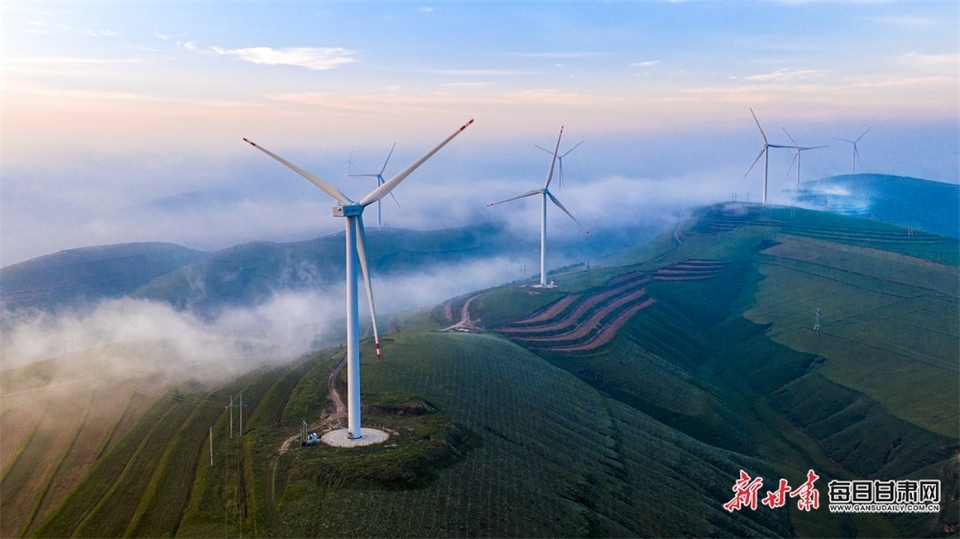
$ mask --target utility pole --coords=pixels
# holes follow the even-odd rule
[[[230,413],[230,426],[229,430],[230,434],[229,435],[232,440],[233,434],[233,397],[231,394],[230,401],[229,409]]]
[[[239,436],[242,437],[243,429],[243,411],[242,394],[241,392],[239,402]]]
[[[209,426],[209,435],[210,457],[210,464],[211,468],[214,464],[213,459],[213,426]]]

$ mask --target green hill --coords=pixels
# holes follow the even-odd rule
[[[954,238],[960,238],[960,186],[916,178],[879,174],[850,174],[830,177],[803,183],[801,191],[797,194],[798,200],[804,207],[846,215],[860,216]]]
[[[110,414],[109,442],[92,443],[96,419],[105,405],[93,392],[70,398],[69,415],[50,402],[45,415],[12,406],[3,410],[3,535],[70,536],[670,536],[869,536],[942,537],[957,532],[960,435],[960,293],[957,240],[876,222],[809,211],[730,204],[706,208],[672,234],[646,245],[617,267],[574,266],[552,276],[560,285],[552,289],[506,286],[465,295],[433,308],[399,316],[387,324],[401,331],[383,336],[383,361],[375,361],[367,340],[362,358],[365,423],[392,433],[386,444],[344,451],[327,447],[280,448],[305,422],[322,431],[328,406],[327,377],[344,352],[326,349],[280,367],[262,369],[224,385],[181,380],[162,393],[153,389],[153,407],[127,396],[131,414]],[[943,487],[940,514],[840,514],[827,511],[827,483],[833,479],[906,479],[940,479]],[[793,499],[785,507],[725,510],[740,471],[764,478],[764,492],[782,478],[797,487],[812,469],[819,475],[820,509],[801,512]],[[225,405],[243,394],[243,437]],[[68,463],[81,461],[88,454],[82,473],[67,482]],[[455,332],[435,331],[455,324],[465,306],[470,321]],[[43,370],[20,377],[43,386]],[[333,386],[345,389],[342,373]],[[813,329],[817,308],[821,329]]]
[[[130,243],[68,250],[9,266],[0,269],[0,302],[6,310],[33,308],[49,310],[92,304],[102,299],[125,296],[154,279],[204,257],[206,253],[167,243]]]
[[[133,293],[134,297],[162,301],[180,309],[190,309],[203,314],[212,313],[225,306],[239,306],[256,304],[269,298],[274,292],[286,290],[293,291],[314,289],[342,281],[344,273],[343,233],[305,241],[289,243],[253,242],[222,250],[143,285]],[[453,264],[513,253],[510,242],[505,239],[505,231],[498,225],[486,224],[461,228],[430,231],[417,231],[398,229],[370,230],[367,235],[367,253],[372,272],[381,277],[413,271],[439,264]]]

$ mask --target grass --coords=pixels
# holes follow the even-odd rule
[[[948,510],[957,506],[956,368],[958,285],[954,267],[893,252],[889,229],[872,223],[755,209],[735,220],[713,207],[680,231],[680,248],[670,235],[625,265],[565,273],[556,289],[501,287],[482,292],[472,303],[471,317],[488,327],[521,319],[567,294],[598,290],[612,277],[631,271],[651,272],[693,258],[726,262],[708,281],[651,281],[648,292],[658,302],[632,316],[611,341],[594,350],[563,354],[528,350],[496,335],[414,331],[444,326],[433,309],[404,314],[396,323],[403,331],[383,340],[383,361],[376,361],[365,340],[362,368],[366,425],[387,429],[392,437],[384,445],[348,450],[297,447],[279,456],[278,445],[326,408],[326,376],[344,352],[333,348],[234,381],[218,390],[180,387],[183,403],[165,397],[136,422],[137,401],[104,431],[100,457],[49,517],[37,512],[36,535],[263,536],[841,536],[940,535],[957,521],[948,514],[907,518],[878,515],[833,515],[824,509],[828,479],[938,477],[944,480]],[[722,507],[741,468],[772,486],[780,476],[797,485],[809,468],[820,474],[821,510],[809,513],[792,509],[727,512]],[[228,439],[227,398],[242,392],[246,406],[244,436]],[[25,458],[38,458],[25,442],[4,444],[5,482]],[[91,443],[85,426],[67,433],[74,446]],[[74,453],[41,457],[63,470]],[[822,308],[824,330],[812,331],[813,312]],[[208,427],[214,427],[214,466],[210,466]],[[471,294],[452,301],[455,317]],[[17,416],[6,409],[4,425]]]
[[[765,278],[759,283],[758,302],[745,316],[758,323],[771,324],[770,332],[775,340],[793,348],[826,358],[822,373],[836,382],[865,393],[902,419],[947,436],[957,437],[960,418],[956,397],[960,392],[959,372],[960,338],[955,316],[958,309],[955,272],[916,261],[914,271],[910,271],[911,260],[897,255],[892,262],[884,255],[851,268],[842,261],[846,255],[869,258],[870,252],[850,253],[840,248],[840,260],[824,258],[822,252],[812,261],[798,260],[797,248],[786,238],[784,245],[772,248],[769,257],[783,253],[793,264],[779,264],[777,258],[759,268]],[[818,307],[822,311],[823,332],[812,332],[813,314]],[[898,281],[891,281],[887,264],[906,266],[897,273]],[[916,398],[916,387],[927,388],[922,399]],[[913,275],[918,284],[912,283],[908,275]],[[954,273],[953,284],[946,276]]]
[[[384,348],[392,361],[364,365],[364,381],[372,393],[400,388],[425,396],[439,410],[481,437],[483,445],[471,451],[465,460],[441,472],[437,480],[425,488],[409,491],[343,490],[320,496],[303,484],[280,510],[288,521],[314,525],[321,535],[349,534],[349,507],[360,503],[371,511],[363,534],[405,536],[471,536],[568,535],[579,530],[583,534],[640,533],[655,534],[656,526],[674,527],[679,520],[650,518],[645,507],[660,489],[678,504],[677,513],[691,508],[681,493],[705,489],[704,480],[719,472],[712,450],[688,438],[663,442],[642,430],[652,428],[657,435],[666,432],[628,407],[603,405],[607,400],[568,375],[499,338],[486,335],[436,334],[401,334]],[[728,525],[731,520],[756,534],[764,525],[736,515],[729,518],[714,510],[704,509]],[[707,535],[719,529],[702,518],[683,518],[688,529]],[[671,466],[706,466],[707,470],[682,480],[669,470]],[[656,462],[640,456],[647,445],[665,456]],[[726,496],[719,487],[727,479],[718,477],[713,482],[716,497]],[[287,533],[302,534],[304,529],[292,524]],[[650,484],[634,480],[645,472]],[[761,521],[772,527],[776,521]]]

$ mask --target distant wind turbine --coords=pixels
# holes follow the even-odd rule
[[[829,146],[824,145],[813,147],[800,147],[789,133],[783,127],[782,129],[794,145],[797,150],[794,159],[790,166],[787,173],[788,175],[793,166],[794,161],[797,166],[797,171],[796,190],[799,191],[800,179],[800,172],[801,152],[803,151],[824,148]]]
[[[359,340],[360,335],[357,290],[357,262],[361,269],[369,305],[377,356],[380,357],[380,347],[375,316],[374,303],[365,250],[365,233],[362,217],[365,208],[385,196],[424,162],[472,123],[472,119],[432,149],[388,181],[379,186],[358,202],[353,201],[331,184],[307,172],[286,160],[245,138],[243,140],[285,165],[321,189],[337,201],[338,205],[333,207],[333,216],[345,218],[346,272],[346,312],[348,400],[348,424],[347,439],[358,439],[362,437],[361,428]]]
[[[378,187],[386,182],[383,177],[383,174],[397,143],[394,143],[386,159],[380,172],[379,173],[357,174],[349,174],[353,177],[377,177]],[[381,202],[377,200],[378,229],[382,229],[382,219]],[[391,191],[390,195],[394,200],[398,207],[401,206]]]
[[[557,156],[559,172],[558,177],[558,182],[560,187],[562,187],[563,181],[563,163],[562,159],[569,154],[586,140],[582,140],[564,153]],[[552,153],[551,151],[538,145],[534,145],[538,148],[548,153]]]
[[[765,157],[764,166],[763,181],[761,202],[765,206],[767,197],[768,170],[769,160],[769,148],[796,148],[796,146],[790,146],[769,144],[764,132],[751,107],[750,109],[751,113],[759,130],[763,140],[763,146],[755,159],[744,176],[744,180],[761,157]]]
[[[855,140],[851,140],[839,138],[834,137],[835,139],[852,144],[853,150],[852,158],[853,162],[852,173],[855,174],[856,172],[856,163],[860,160],[859,155],[857,143],[872,129],[872,126],[865,131]]]
[[[545,257],[546,229],[547,203],[547,197],[584,230],[589,235],[590,233],[560,202],[549,190],[549,186],[551,182],[555,165],[557,161],[557,155],[560,143],[562,137],[563,127],[561,127],[556,146],[552,154],[551,161],[543,188],[528,191],[519,195],[494,203],[488,204],[488,207],[518,199],[539,194],[542,195],[541,208],[540,282],[538,287],[548,287],[546,280]]]
[[[352,168],[354,164],[352,160],[353,150],[352,146],[351,149],[348,159],[345,163],[347,166],[347,173],[350,174],[352,173]]]

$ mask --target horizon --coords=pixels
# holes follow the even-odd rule
[[[830,145],[803,154],[802,182],[850,172],[852,147],[846,142],[871,129],[859,143],[858,172],[898,175],[956,184],[958,179],[958,5],[947,2],[874,4],[866,3],[743,2],[716,4],[660,2],[622,3],[427,4],[423,3],[225,4],[7,3],[3,5],[2,141],[0,267],[66,249],[113,243],[164,241],[206,251],[251,241],[294,241],[336,233],[343,224],[329,217],[331,198],[241,142],[245,136],[352,194],[371,191],[374,184],[348,175],[378,171],[394,141],[398,145],[383,176],[388,178],[471,117],[476,122],[395,190],[400,206],[384,200],[384,220],[394,227],[423,229],[463,226],[485,217],[519,230],[533,227],[536,215],[528,203],[488,210],[484,205],[539,185],[550,160],[534,145],[549,146],[564,125],[561,153],[585,140],[565,161],[565,184],[553,192],[589,230],[623,225],[636,214],[665,220],[696,204],[740,198],[759,199],[762,162],[743,179],[762,142],[749,111],[752,107],[771,144],[790,144],[783,128],[802,146]],[[776,204],[794,181],[790,150],[770,154],[770,199]],[[549,222],[552,237],[578,233],[557,215]]]

